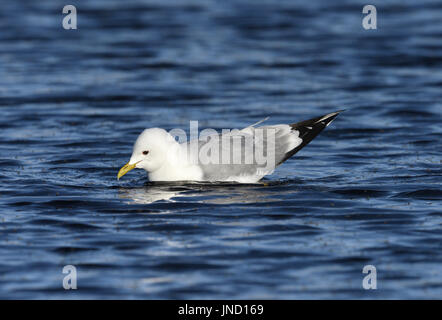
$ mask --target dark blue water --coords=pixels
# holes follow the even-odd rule
[[[77,1],[78,30],[63,30],[62,23],[64,1],[2,1],[0,12],[0,298],[129,298],[144,299],[167,298],[262,298],[266,299],[301,298],[442,298],[441,110],[442,106],[442,5],[440,1],[370,1],[378,8],[378,30],[364,30],[361,26],[363,1],[97,1]],[[190,120],[198,120],[202,127],[239,129],[270,115],[269,123],[296,122],[340,109],[348,109],[311,143],[266,179],[267,185],[169,185],[149,183],[143,171],[133,171],[117,182],[117,170],[128,161],[134,140],[145,127],[188,128]],[[64,291],[62,267],[74,264],[78,273],[77,290]],[[363,266],[374,265],[377,270],[377,290],[363,290]]]

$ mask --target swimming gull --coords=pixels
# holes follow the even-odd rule
[[[160,128],[145,129],[138,137],[134,145],[132,155],[129,162],[120,169],[117,175],[118,179],[134,168],[144,169],[148,173],[149,181],[228,181],[244,183],[255,183],[265,176],[272,173],[276,167],[295,154],[311,141],[326,127],[333,121],[342,110],[293,124],[285,124],[258,126],[262,121],[241,130],[225,130],[221,133],[214,133],[181,143],[169,132]]]

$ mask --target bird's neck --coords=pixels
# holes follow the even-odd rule
[[[154,171],[148,173],[149,179],[151,181],[185,181],[189,180],[198,181],[202,180],[203,176],[202,170],[197,164],[193,164],[188,161],[186,154],[181,151],[183,151],[178,143],[171,146],[168,151],[168,155],[162,166]]]

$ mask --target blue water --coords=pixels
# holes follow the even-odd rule
[[[350,299],[442,298],[442,195],[441,186],[442,36],[442,5],[440,1],[370,1],[378,10],[377,30],[364,30],[361,26],[363,1],[100,1],[77,1],[78,30],[63,30],[62,23],[64,1],[2,1],[0,12],[0,298],[49,299],[133,298],[138,299],[177,298]],[[305,148],[266,178],[267,185],[152,184],[141,170],[130,171],[119,183],[116,178],[117,170],[128,161],[135,138],[146,127],[189,128],[189,120],[198,120],[201,128],[241,128],[269,116],[269,123],[289,123],[303,120],[341,109],[347,110]],[[363,266],[374,265],[377,271],[377,290],[366,290],[362,288]],[[74,265],[77,270],[77,290],[63,290],[63,266]]]

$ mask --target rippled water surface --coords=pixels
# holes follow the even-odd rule
[[[77,1],[78,30],[62,29],[62,1],[4,1],[0,9],[0,298],[128,298],[145,299],[168,298],[275,298],[442,298],[441,112],[442,108],[442,6],[440,1],[371,1],[378,8],[378,30],[365,30],[361,27],[363,2],[359,1],[160,1]],[[128,161],[135,138],[145,127],[189,128],[189,120],[199,120],[200,128],[241,128],[270,115],[269,123],[296,122],[340,109],[347,109],[309,145],[258,185],[150,184],[145,173],[136,169],[117,182],[117,170]],[[64,265],[75,265],[78,277],[78,290],[65,291],[62,287]],[[362,289],[363,266],[374,265],[377,269],[377,290]]]

